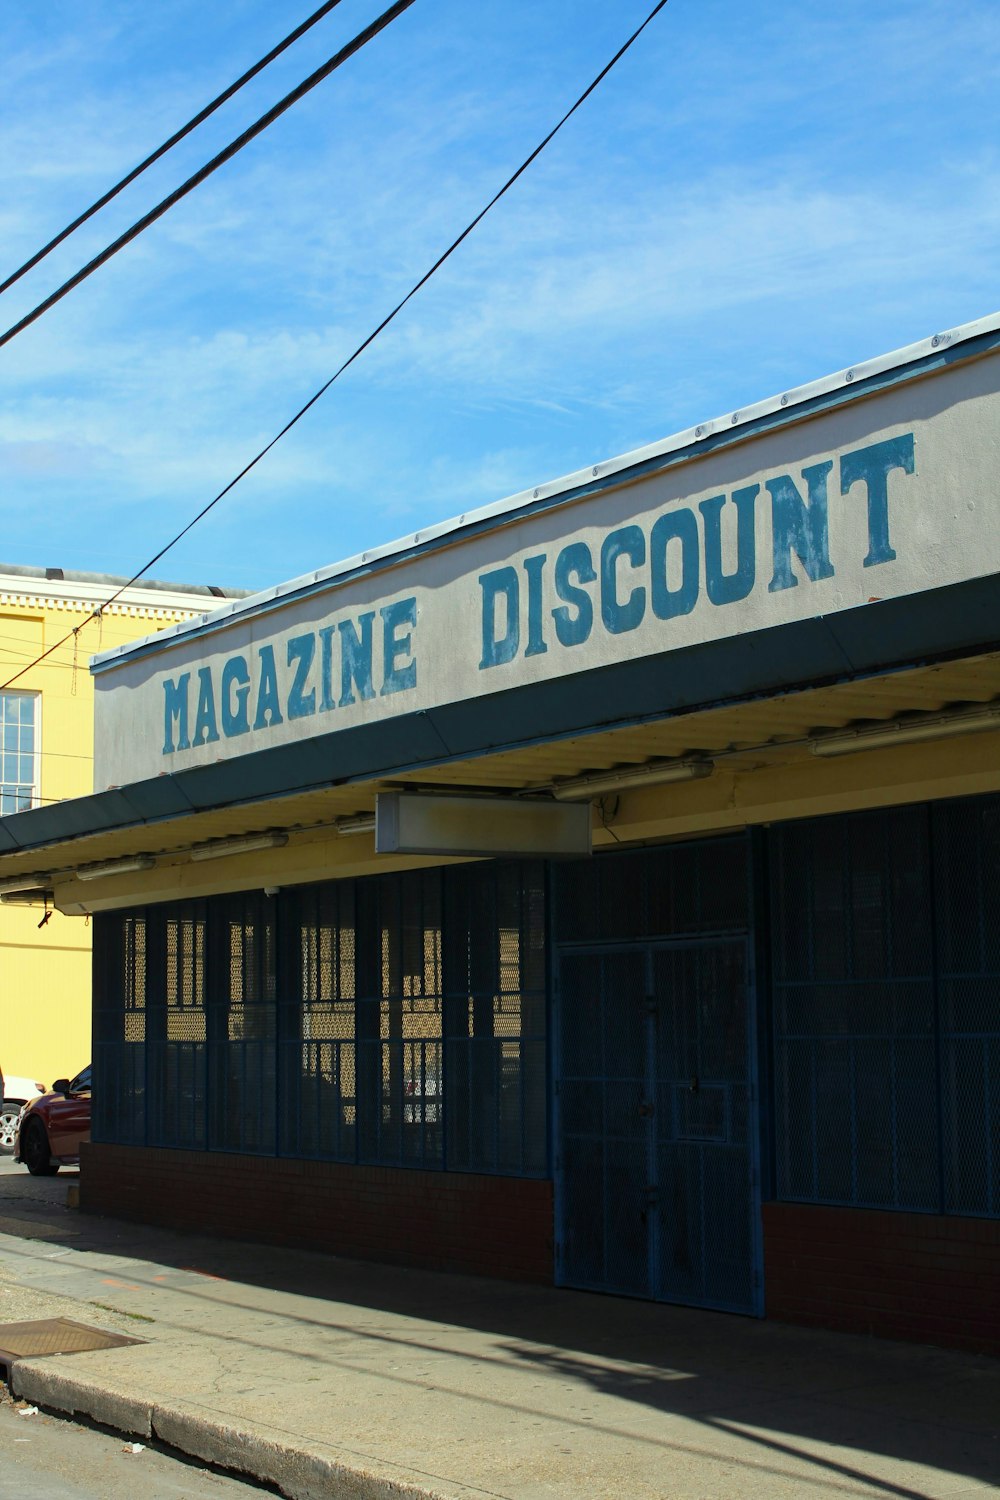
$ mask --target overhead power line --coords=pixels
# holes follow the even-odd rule
[[[95,619],[126,590],[133,586],[205,517],[277,444],[302,418],[387,327],[468,237],[532,164],[563,127],[595,90],[669,1],[657,0],[649,14],[542,140],[473,219],[406,294],[328,379],[257,454],[164,546],[132,577],[76,627],[31,663],[0,685],[0,691],[10,686],[28,671]]]
[[[291,107],[382,31],[413,4],[416,0],[395,0],[394,4],[266,112],[227,146],[28,313],[0,336],[1,348],[39,318],[204,181]]]
[[[337,6],[342,0],[327,0],[323,4],[257,62],[136,166],[11,274],[0,285],[0,294],[6,291],[31,270],[79,228],[109,203],[144,172],[199,126],[273,61]]]

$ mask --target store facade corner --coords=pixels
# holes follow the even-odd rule
[[[405,1263],[570,1286],[1000,1352],[1000,573],[1000,317],[987,318],[741,411],[103,654],[95,659],[95,793],[0,821],[0,895],[46,890],[62,912],[94,914],[94,1122],[82,1178],[85,1206],[167,1223]]]

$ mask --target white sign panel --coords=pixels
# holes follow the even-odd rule
[[[894,598],[1000,571],[1000,494],[995,469],[1000,443],[999,357],[971,360],[704,453],[692,453],[658,473],[524,516],[255,612],[248,610],[98,668],[96,786],[101,789],[404,714]]]
[[[575,856],[591,854],[591,810],[589,802],[575,805],[544,800],[390,793],[376,797],[375,852],[432,855],[470,855]]]

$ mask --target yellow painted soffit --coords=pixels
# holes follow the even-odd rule
[[[0,880],[31,872],[47,872],[144,853],[159,855],[182,852],[195,843],[274,829],[319,834],[340,818],[373,810],[376,791],[410,785],[520,791],[558,779],[695,753],[726,757],[731,770],[745,770],[763,756],[770,767],[812,761],[804,742],[812,731],[845,727],[857,720],[885,720],[906,712],[940,712],[952,706],[985,703],[1000,697],[1000,652],[971,658],[667,718],[657,721],[558,740],[384,778],[275,797],[262,801],[59,841],[40,849],[0,853]]]

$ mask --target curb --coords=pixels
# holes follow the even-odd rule
[[[26,1359],[13,1361],[9,1370],[10,1394],[56,1414],[82,1416],[134,1438],[156,1439],[187,1455],[276,1487],[291,1500],[397,1500],[453,1500],[451,1496],[420,1482],[398,1478],[361,1459],[351,1462],[329,1456],[320,1450],[328,1445],[296,1446],[254,1429],[238,1427],[220,1416],[206,1415],[202,1409],[167,1406],[105,1388],[52,1367],[44,1368],[47,1361]]]

